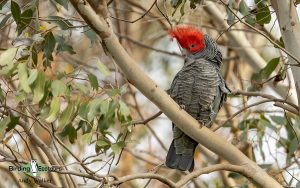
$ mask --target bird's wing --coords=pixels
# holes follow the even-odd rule
[[[219,86],[221,83],[218,72],[214,66],[214,65],[203,59],[199,59],[194,62],[184,66],[181,71],[178,72],[173,81],[170,90],[170,94],[173,99],[180,105],[184,106],[185,111],[186,111],[196,119],[206,124],[210,124],[215,116],[215,115],[219,109],[215,109],[216,105],[220,105],[221,96],[221,92]],[[217,102],[217,104],[214,103]]]

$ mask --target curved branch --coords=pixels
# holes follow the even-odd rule
[[[217,164],[215,165],[203,168],[198,169],[195,171],[185,176],[179,181],[176,184],[177,187],[181,187],[183,186],[194,178],[196,178],[201,175],[206,174],[217,171],[224,170],[240,173],[245,175],[248,177],[252,176],[251,172],[248,172],[247,169],[242,166],[227,164]]]
[[[135,174],[122,177],[115,181],[108,183],[111,185],[119,185],[128,181],[134,180],[137,179],[156,179],[172,188],[176,188],[178,187],[175,183],[164,176],[158,174],[148,173],[143,173],[139,174]]]
[[[271,99],[268,99],[264,100],[254,103],[243,108],[238,111],[231,116],[225,121],[221,124],[215,127],[212,127],[212,130],[215,131],[222,127],[228,122],[230,121],[239,114],[249,108],[265,103],[269,102],[273,102],[273,100]]]
[[[130,82],[138,89],[150,100],[155,104],[185,133],[201,144],[222,157],[230,162],[230,163],[238,165],[245,165],[244,167],[251,171],[251,180],[262,187],[269,187],[276,188],[278,187],[283,187],[271,177],[255,163],[248,158],[240,151],[226,140],[205,127],[200,127],[199,123],[180,107],[177,103],[168,96],[166,92],[157,86],[142,70],[121,45],[112,30],[111,20],[103,18],[101,15],[97,15],[86,1],[82,0],[70,0],[70,1],[78,12],[83,18],[94,30],[101,38],[107,49],[124,74]]]
[[[300,22],[299,17],[297,13],[296,7],[292,5],[292,1],[284,0],[271,0],[271,4],[275,11],[277,16],[283,41],[284,41],[285,47],[288,51],[289,51],[299,59],[300,59],[300,55],[299,51],[300,45]],[[295,66],[291,66],[291,68],[295,85],[298,100],[298,104],[300,107],[300,93],[299,89],[300,81],[300,76],[299,72],[300,68]],[[294,57],[289,54],[288,55],[289,63],[293,64],[300,63]],[[298,109],[299,115],[300,113]]]
[[[135,121],[132,123],[133,125],[142,124],[146,124],[151,121],[158,117],[162,114],[162,111],[160,111],[156,113],[150,117],[144,120]]]
[[[296,105],[288,101],[283,99],[279,99],[275,97],[272,95],[259,92],[249,92],[240,90],[236,90],[231,92],[234,95],[240,95],[249,96],[253,96],[257,97],[258,96],[264,98],[271,99],[275,102],[280,102],[285,103],[289,105],[294,108],[298,111],[299,107]]]

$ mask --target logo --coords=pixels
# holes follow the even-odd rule
[[[32,177],[39,177],[42,173],[49,172],[57,172],[62,170],[62,168],[58,166],[52,166],[50,167],[44,164],[38,163],[36,159],[35,161],[34,159],[29,162],[31,163],[24,164],[20,166],[9,166],[9,171],[12,171],[23,172]]]

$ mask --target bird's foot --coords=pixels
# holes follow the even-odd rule
[[[183,104],[179,105],[181,109],[185,110],[185,105],[181,105]]]

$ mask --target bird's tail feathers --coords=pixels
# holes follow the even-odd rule
[[[192,155],[176,154],[176,149],[174,144],[174,140],[173,140],[170,146],[166,159],[166,166],[170,168],[177,169],[182,171],[186,171],[187,170],[191,172],[193,171],[194,167],[194,151]],[[195,146],[194,150],[195,152],[195,148],[196,148]]]

